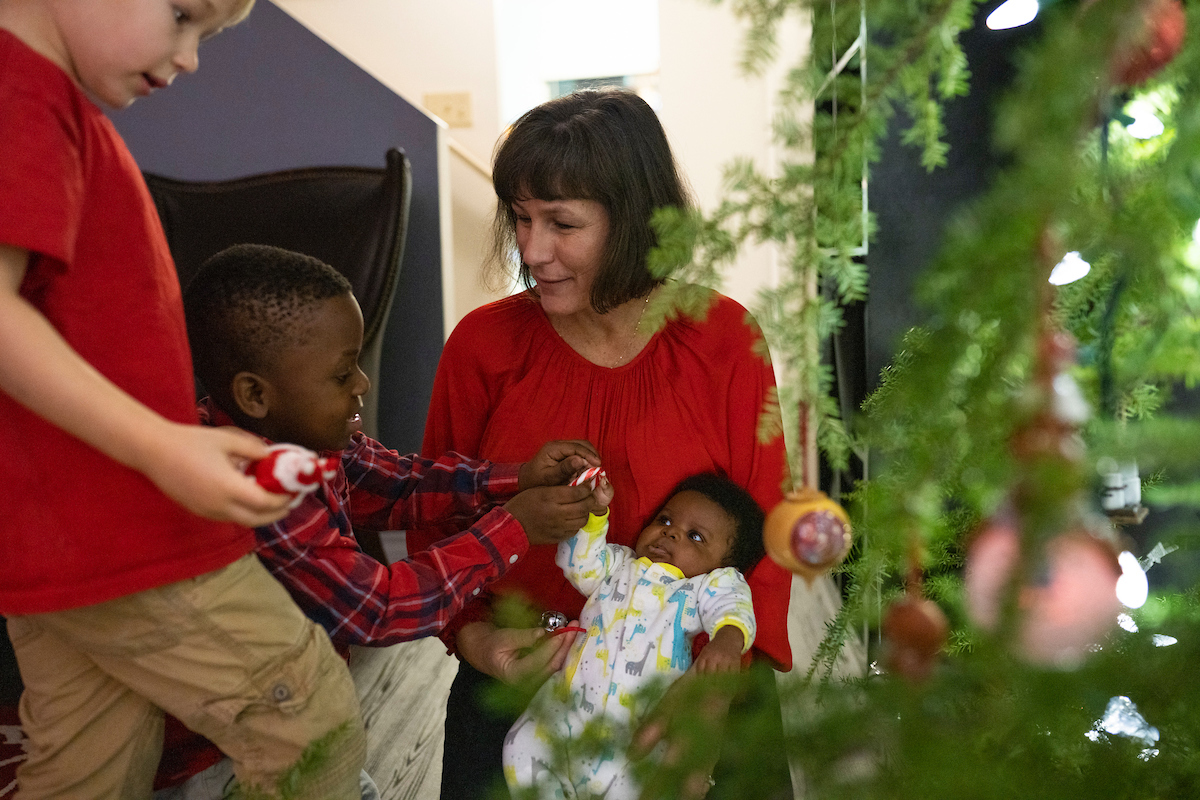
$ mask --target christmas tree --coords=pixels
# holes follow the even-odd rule
[[[836,118],[818,93],[818,115],[809,132],[781,123],[781,142],[801,144],[809,134],[816,154],[808,192],[786,185],[786,177],[764,178],[746,164],[731,170],[731,202],[703,224],[789,245],[798,284],[816,281],[823,291],[802,297],[792,285],[764,297],[763,310],[782,309],[767,330],[797,381],[790,391],[802,408],[823,408],[824,456],[836,465],[850,448],[870,449],[873,473],[847,499],[859,544],[843,571],[846,602],[813,666],[811,684],[783,701],[804,709],[788,744],[814,797],[1195,797],[1196,687],[1188,678],[1199,632],[1195,588],[1156,590],[1145,604],[1118,616],[1117,583],[1137,596],[1142,572],[1190,533],[1169,531],[1156,551],[1117,555],[1138,545],[1100,512],[1101,479],[1135,463],[1147,474],[1146,506],[1197,504],[1197,423],[1169,411],[1170,392],[1194,383],[1198,365],[1196,220],[1200,214],[1196,46],[1182,40],[1187,11],[1176,2],[1099,0],[1048,8],[1037,41],[1020,55],[1017,79],[996,121],[997,138],[1009,161],[988,192],[955,220],[920,286],[928,323],[912,331],[865,408],[858,441],[847,441],[827,402],[828,375],[811,362],[813,330],[823,340],[836,325],[835,305],[853,298],[862,283],[848,257],[861,237],[855,165],[870,161],[883,123],[898,103],[913,121],[905,137],[934,169],[944,160],[938,103],[965,90],[968,68],[955,41],[973,15],[970,3],[879,3],[865,9],[814,8],[814,60],[793,72],[797,102],[828,87],[822,73],[844,83]],[[844,636],[864,624],[881,633],[871,676],[850,683],[826,680]],[[771,57],[772,32],[787,4],[745,2],[738,6],[751,22],[750,59]],[[1048,279],[1070,250],[1092,262],[1089,280],[1057,289]],[[1143,142],[1122,125],[1136,106],[1153,108],[1165,125],[1161,135]],[[856,25],[870,32],[860,44],[871,70],[840,71],[829,54],[849,52]],[[1141,497],[1109,506],[1115,520],[1132,524],[1144,515]]]
[[[1200,598],[1194,585],[1147,588],[1144,571],[1189,542],[1190,530],[1163,531],[1155,546],[1128,533],[1150,509],[1200,505],[1200,423],[1172,410],[1171,395],[1200,377],[1200,246],[1194,242],[1200,203],[1200,47],[1182,35],[1195,12],[1175,0],[1068,0],[1046,7],[994,124],[1007,163],[986,193],[955,217],[919,288],[927,322],[911,332],[858,417],[843,420],[830,394],[832,374],[823,354],[847,304],[863,298],[868,280],[861,247],[872,231],[862,197],[882,135],[898,109],[907,120],[904,137],[931,170],[946,163],[941,104],[969,90],[969,66],[958,41],[977,11],[970,0],[878,0],[870,5],[771,0],[739,0],[734,9],[747,22],[746,68],[790,57],[776,46],[782,24],[812,25],[812,54],[789,70],[774,131],[784,157],[770,173],[744,161],[729,166],[726,198],[711,215],[661,214],[653,269],[685,279],[657,314],[689,310],[688,282],[714,283],[745,240],[773,242],[787,258],[789,276],[754,308],[785,377],[779,392],[798,482],[812,484],[816,449],[835,470],[870,452],[871,472],[841,499],[852,517],[855,545],[839,572],[845,601],[802,685],[781,698],[799,722],[787,732],[787,752],[803,772],[806,798],[1175,798],[1200,796],[1200,684],[1191,678],[1200,655]],[[692,746],[663,764],[643,765],[649,796],[680,796],[711,757],[719,726],[706,711],[713,687],[694,684],[676,710],[676,729]],[[717,783],[710,797],[766,797],[784,791],[757,772],[766,709],[751,709],[724,722],[723,750],[738,769]],[[831,677],[845,639],[867,628],[872,644],[870,675],[847,681]],[[1089,279],[1061,287],[1049,282],[1057,264],[1090,261]],[[1159,136],[1139,140],[1126,124],[1149,108],[1164,125]]]

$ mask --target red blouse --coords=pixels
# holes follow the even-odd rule
[[[630,363],[611,369],[588,362],[562,340],[533,296],[527,292],[486,305],[466,316],[449,337],[438,367],[422,450],[426,457],[452,450],[495,461],[524,462],[550,439],[585,439],[595,444],[616,493],[611,508],[611,542],[632,546],[641,530],[682,478],[703,471],[720,471],[750,491],[768,513],[781,498],[787,470],[783,435],[759,441],[760,414],[779,414],[769,397],[776,383],[757,324],[739,303],[715,293],[704,320],[680,317],[668,322]],[[784,669],[792,668],[786,625],[791,575],[766,558],[747,577],[753,591],[758,628],[756,647]],[[519,590],[536,606],[577,616],[584,601],[554,564],[555,547],[536,546],[492,588],[495,592]],[[409,551],[421,550],[438,534],[427,531],[409,531]],[[476,608],[460,615],[480,619]]]

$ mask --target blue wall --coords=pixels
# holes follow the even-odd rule
[[[404,453],[419,450],[433,378],[441,348],[443,331],[436,124],[267,0],[259,0],[247,20],[202,45],[198,73],[179,76],[171,87],[110,115],[143,170],[184,180],[217,180],[288,168],[336,164],[382,167],[386,149],[395,145],[405,149],[412,167],[412,205],[405,253],[382,351],[379,424],[381,441]]]

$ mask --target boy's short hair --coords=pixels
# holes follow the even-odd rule
[[[754,567],[766,553],[762,537],[765,518],[764,511],[750,493],[728,477],[715,472],[707,472],[690,476],[681,481],[672,492],[672,496],[684,491],[694,491],[706,497],[719,506],[735,520],[735,536],[726,562],[744,574]]]
[[[219,407],[232,414],[234,410],[230,388],[234,376],[243,371],[260,373],[272,365],[284,344],[296,343],[305,310],[315,303],[352,292],[351,284],[337,270],[316,258],[277,247],[253,244],[238,244],[221,251],[204,262],[184,291],[184,309],[195,372],[201,383]]]

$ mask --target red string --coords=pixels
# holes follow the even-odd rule
[[[588,629],[578,626],[565,626],[550,632],[553,637],[568,632],[581,632],[586,633]]]

